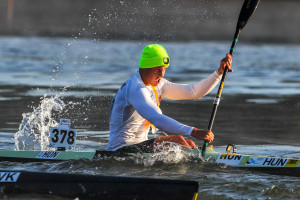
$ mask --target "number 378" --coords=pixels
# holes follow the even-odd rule
[[[73,145],[75,141],[75,132],[72,130],[53,129],[52,128],[52,132],[51,136],[52,134],[51,141],[54,143],[60,143],[62,144],[66,142],[70,145]]]

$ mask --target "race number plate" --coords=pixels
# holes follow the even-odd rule
[[[64,148],[69,150],[74,148],[75,144],[76,136],[76,130],[74,129],[70,129],[68,130],[60,128],[52,127],[51,126],[51,131],[50,135],[49,146],[53,148]]]

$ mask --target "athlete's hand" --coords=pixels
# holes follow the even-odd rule
[[[218,71],[220,74],[223,74],[226,66],[228,67],[228,72],[233,72],[233,70],[231,68],[232,62],[232,58],[230,54],[226,54],[225,58],[224,58],[221,60],[220,65]]]
[[[214,135],[211,131],[203,129],[200,129],[194,128],[191,134],[191,136],[192,136],[197,139],[201,140],[206,141],[209,143],[213,141],[214,139]]]

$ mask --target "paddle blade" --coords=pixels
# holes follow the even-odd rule
[[[243,29],[246,25],[255,11],[258,5],[260,0],[245,0],[242,7],[238,20],[237,25],[237,29]]]

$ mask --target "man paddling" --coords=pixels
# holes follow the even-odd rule
[[[143,152],[154,152],[155,145],[172,142],[180,144],[190,148],[195,148],[196,146],[194,142],[190,140],[185,140],[183,136],[191,136],[197,139],[212,142],[214,138],[213,133],[208,130],[195,128],[181,123],[163,114],[159,106],[162,97],[175,100],[198,99],[209,93],[217,84],[220,80],[226,65],[228,66],[230,72],[232,72],[231,65],[232,61],[229,53],[221,60],[219,68],[207,78],[193,85],[181,84],[175,84],[163,78],[170,62],[170,59],[164,47],[158,44],[152,44],[144,47],[139,64],[139,71],[129,78],[121,87],[112,101],[110,119],[110,137],[107,150],[112,151],[128,151],[137,150]],[[163,136],[148,140],[148,133],[151,126],[154,131],[157,128],[162,131],[171,136]]]

